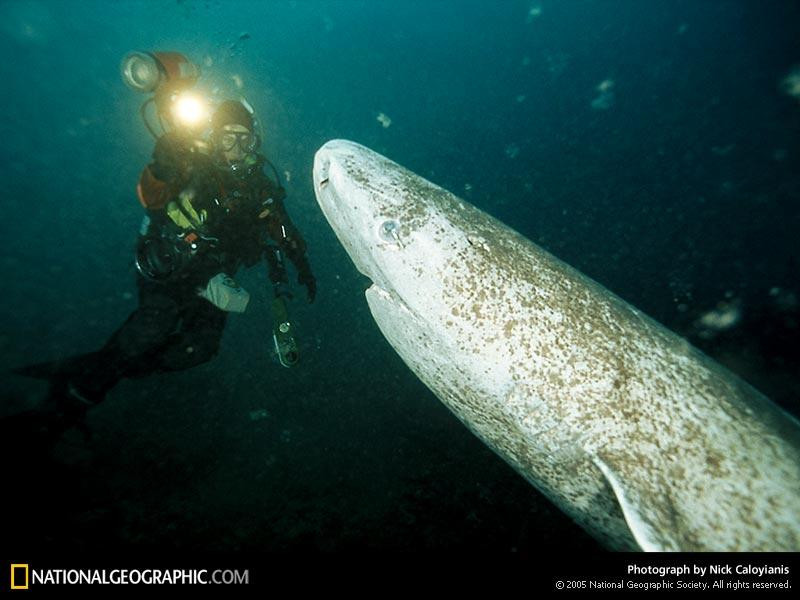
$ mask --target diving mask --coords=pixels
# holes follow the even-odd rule
[[[257,148],[259,142],[257,134],[249,132],[245,132],[223,131],[216,136],[215,143],[221,151],[228,152],[238,145],[241,150],[247,153],[252,152]]]

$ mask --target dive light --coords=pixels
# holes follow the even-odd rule
[[[276,247],[269,244],[264,255],[267,263],[270,279],[273,284],[274,297],[272,301],[273,335],[274,348],[281,365],[288,368],[295,366],[300,358],[297,344],[294,334],[294,327],[289,317],[285,299],[289,293],[284,287],[288,282],[281,251]]]
[[[172,117],[181,124],[188,127],[195,127],[207,121],[208,119],[208,110],[205,102],[198,96],[187,92],[183,92],[175,98],[171,106]]]
[[[127,85],[136,91],[144,93],[161,92],[163,88],[168,87],[171,92],[183,90],[192,86],[197,80],[199,76],[199,68],[182,54],[177,52],[147,52],[135,51],[127,54],[123,59],[121,65],[121,72],[123,80]]]
[[[281,365],[285,367],[290,368],[296,365],[299,359],[299,354],[297,345],[294,335],[294,329],[288,317],[288,313],[284,299],[280,296],[276,296],[272,302],[273,328],[273,339],[275,350]]]

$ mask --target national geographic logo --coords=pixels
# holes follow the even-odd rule
[[[10,563],[10,579],[9,584],[11,590],[28,590],[32,583],[34,587],[56,585],[199,585],[250,585],[249,569],[239,570],[235,569],[157,568],[115,568],[111,569],[101,568],[30,568],[28,563]]]
[[[13,590],[27,590],[29,586],[29,564],[12,564],[10,566],[10,588]]]

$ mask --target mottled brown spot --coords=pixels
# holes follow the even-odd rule
[[[515,322],[517,321],[512,319],[505,324],[504,329],[504,334],[506,338],[510,338],[512,334],[512,331],[517,322]]]

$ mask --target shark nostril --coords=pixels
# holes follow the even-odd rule
[[[317,188],[320,189],[324,188],[329,181],[330,177],[330,158],[324,157],[318,155],[314,170],[315,179],[317,180]]]

